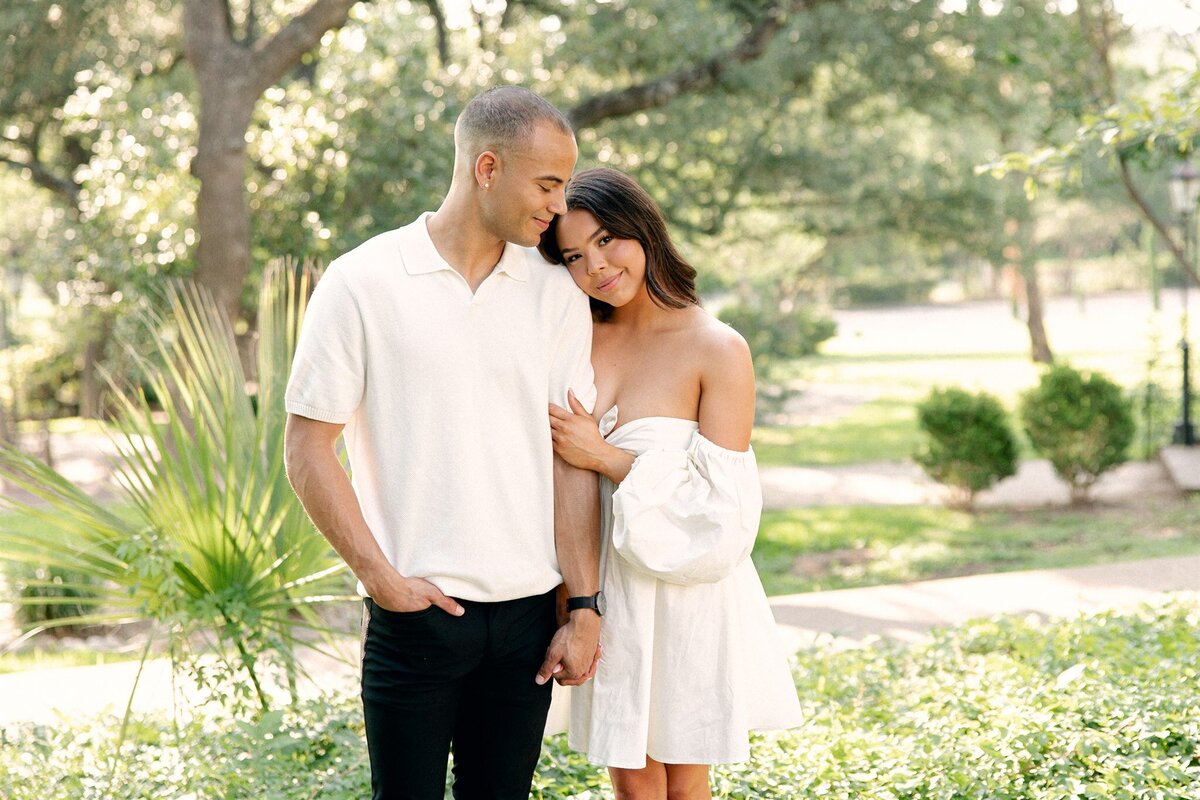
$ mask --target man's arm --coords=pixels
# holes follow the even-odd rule
[[[384,609],[404,612],[421,610],[435,604],[452,615],[462,615],[462,607],[427,581],[419,578],[405,578],[391,566],[368,527],[350,481],[336,453],[335,446],[344,426],[289,414],[285,434],[285,465],[290,483],[312,521],[363,584],[370,597]]]
[[[554,525],[557,556],[568,596],[585,596],[595,594],[599,588],[599,495],[596,473],[574,468],[555,454],[554,459]],[[571,613],[569,621],[557,631],[547,652],[546,658],[536,677],[537,683],[544,684],[552,675],[562,685],[578,685],[586,682],[594,671],[601,620],[594,610],[581,609]]]

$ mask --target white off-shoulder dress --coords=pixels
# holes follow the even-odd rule
[[[660,762],[705,764],[738,762],[749,758],[749,730],[789,728],[801,722],[796,691],[762,585],[749,557],[761,517],[761,492],[753,451],[735,452],[716,445],[700,434],[696,421],[667,417],[646,417],[615,427],[618,411],[614,406],[600,421],[600,430],[610,444],[636,454],[634,465],[619,487],[601,477],[602,583],[608,604],[601,631],[603,653],[595,679],[573,691],[568,742],[594,763],[623,768],[643,768],[647,754]]]

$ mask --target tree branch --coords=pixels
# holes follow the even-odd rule
[[[50,191],[69,202],[72,207],[76,207],[80,187],[72,180],[55,175],[40,163],[35,161],[25,162],[6,157],[0,155],[0,162],[20,171],[28,170],[35,184]]]
[[[568,112],[568,117],[577,130],[591,127],[606,119],[620,117],[664,105],[679,95],[706,89],[716,85],[733,66],[754,61],[763,55],[774,36],[785,26],[788,16],[834,0],[777,0],[764,13],[741,40],[731,49],[698,63],[644,83],[597,95],[578,104]]]
[[[308,8],[271,37],[255,49],[254,62],[254,74],[250,79],[253,85],[252,92],[256,98],[277,82],[309,51],[318,45],[325,32],[341,27],[347,21],[350,9],[360,0],[314,0]]]
[[[1177,265],[1190,276],[1190,280],[1200,284],[1200,276],[1189,261],[1182,248],[1171,231],[1149,204],[1140,189],[1135,182],[1124,155],[1118,155],[1119,172],[1122,184],[1128,194],[1144,217],[1156,230],[1172,254]]]
[[[232,45],[232,34],[228,19],[228,7],[225,0],[187,0],[184,4],[183,19],[185,46],[185,55],[197,73],[202,73],[213,59],[222,59]]]
[[[439,0],[424,0],[426,5],[435,22],[436,40],[440,66],[444,69],[450,65],[450,57],[448,35],[445,18]]]
[[[1077,12],[1084,35],[1093,49],[1099,67],[1096,78],[1095,92],[1109,107],[1117,103],[1116,83],[1110,57],[1112,38],[1109,25],[1115,11],[1103,0],[1099,1],[1098,19],[1093,18],[1088,0],[1081,0],[1077,7]],[[1200,276],[1167,225],[1154,210],[1136,183],[1125,154],[1118,150],[1117,159],[1120,179],[1125,192],[1167,245],[1177,265],[1189,276],[1190,280],[1200,283]]]

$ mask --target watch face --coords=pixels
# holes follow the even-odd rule
[[[602,617],[606,612],[606,599],[603,591],[599,591],[595,596],[596,606],[598,612]]]

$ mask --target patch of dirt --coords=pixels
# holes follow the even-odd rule
[[[877,557],[877,553],[869,548],[844,548],[823,552],[802,554],[796,557],[792,564],[791,571],[795,575],[810,578],[818,578],[830,575],[836,567],[844,567],[866,563]]]
[[[759,415],[762,422],[769,425],[784,426],[820,426],[835,422],[847,416],[860,406],[878,398],[882,392],[879,388],[854,384],[816,383],[796,381],[783,388],[784,397],[768,404],[770,407],[760,409]]]

